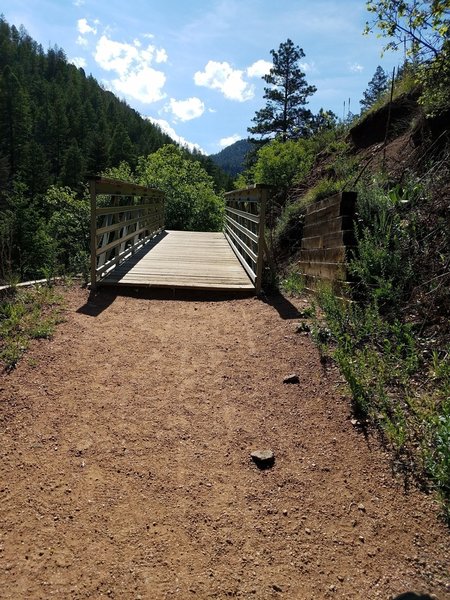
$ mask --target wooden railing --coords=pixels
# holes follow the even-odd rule
[[[164,193],[156,188],[151,188],[111,179],[99,177],[92,177],[89,181],[90,187],[91,209],[91,288],[95,289],[97,283],[117,265],[125,260],[156,235],[164,229]],[[104,196],[110,197],[106,207]]]
[[[248,188],[232,191],[225,194],[225,221],[224,234],[243,267],[254,284],[257,293],[261,291],[264,254],[268,254],[264,235],[265,231],[265,219],[267,199],[272,188],[266,185],[257,184]]]

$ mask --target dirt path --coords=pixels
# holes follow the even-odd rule
[[[348,402],[340,394],[337,373],[324,374],[310,338],[296,334],[284,306],[275,307],[254,298],[222,301],[186,301],[107,296],[86,306],[86,292],[71,290],[67,321],[60,326],[54,339],[36,344],[16,371],[0,380],[1,455],[0,474],[0,597],[6,599],[79,599],[252,598],[257,599],[390,598],[407,591],[429,593],[440,599],[450,598],[450,544],[448,531],[438,520],[433,500],[413,490],[405,495],[401,480],[392,477],[387,459],[373,438],[368,440],[350,424]],[[260,472],[249,460],[251,450],[271,447],[277,456],[273,469]],[[283,377],[294,371],[300,375],[300,385],[283,384]]]

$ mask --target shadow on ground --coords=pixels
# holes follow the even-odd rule
[[[127,288],[116,286],[109,286],[107,287],[98,289],[94,292],[91,292],[86,303],[77,310],[77,312],[83,314],[94,317],[98,316],[112,304],[117,297],[129,297],[157,301],[184,301],[207,302],[221,302],[254,296],[254,293],[247,290],[241,291],[230,292],[207,290],[187,290],[172,288],[162,288],[134,287]]]

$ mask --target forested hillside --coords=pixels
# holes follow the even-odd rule
[[[232,177],[235,177],[243,171],[245,167],[245,160],[247,155],[252,149],[254,147],[249,140],[243,140],[239,140],[223,149],[218,153],[210,156],[210,159],[217,165]]]
[[[197,226],[221,228],[221,207],[217,192],[231,186],[231,179],[211,159],[200,153],[181,148],[167,135],[112,93],[106,90],[91,76],[67,61],[64,51],[56,46],[46,51],[22,28],[9,24],[0,16],[0,282],[29,279],[60,273],[85,271],[88,257],[89,205],[86,186],[88,174],[107,173],[132,180],[138,179],[137,165],[146,173],[146,181],[172,191],[179,206],[181,196],[189,215],[185,227],[192,221],[195,212]],[[153,175],[147,161],[159,150],[168,162]],[[166,225],[180,226],[169,196],[166,213]],[[204,214],[207,209],[198,204],[208,198],[211,215]],[[182,182],[180,173],[196,173]],[[174,151],[164,150],[169,145]],[[193,176],[194,182],[186,188]]]
[[[62,48],[55,47],[46,51],[28,35],[23,26],[18,29],[0,18],[0,187],[4,186],[20,173],[22,181],[32,193],[46,191],[50,184],[59,184],[77,188],[88,172],[97,173],[124,160],[134,165],[139,155],[147,155],[173,140],[110,92],[103,89],[93,77],[68,62]]]

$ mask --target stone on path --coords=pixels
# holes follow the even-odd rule
[[[264,469],[272,467],[274,463],[275,457],[273,451],[269,450],[257,450],[252,452],[251,453],[251,457],[255,463],[260,469]]]

